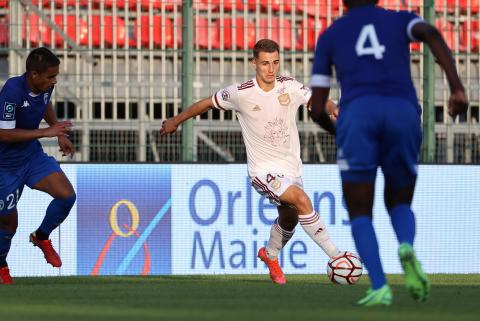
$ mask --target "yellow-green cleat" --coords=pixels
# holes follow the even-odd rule
[[[422,269],[421,265],[416,258],[412,245],[403,242],[400,246],[398,251],[400,259],[401,264],[405,274],[405,284],[407,289],[410,293],[413,298],[417,301],[422,302],[427,300],[430,294],[431,285],[427,275]]]
[[[376,290],[372,290],[371,287],[367,292],[367,296],[357,302],[358,305],[369,307],[374,306],[390,306],[393,301],[393,296],[390,288],[387,284],[382,287]]]

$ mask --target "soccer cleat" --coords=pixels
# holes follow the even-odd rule
[[[34,232],[30,234],[30,242],[35,246],[39,247],[42,251],[47,262],[48,263],[52,265],[54,267],[60,267],[62,266],[62,262],[58,254],[53,247],[52,244],[51,240],[38,240],[35,234],[35,232]]]
[[[5,267],[1,268],[0,269],[0,284],[12,284],[14,283],[12,277],[10,276],[9,269],[6,265]]]
[[[274,283],[279,284],[285,284],[286,280],[282,270],[278,262],[278,259],[272,260],[267,257],[266,249],[267,248],[263,247],[259,249],[258,254],[257,256],[266,264],[269,270],[270,277]]]
[[[427,275],[422,269],[421,265],[416,258],[412,245],[405,243],[401,243],[398,251],[400,259],[401,264],[405,274],[405,284],[407,289],[410,293],[413,298],[417,301],[422,302],[427,300],[430,294],[431,285]]]
[[[386,283],[384,286],[376,290],[372,290],[371,287],[367,292],[367,296],[357,302],[357,304],[363,306],[367,307],[376,306],[389,306],[392,304],[393,298],[392,292],[389,286]]]

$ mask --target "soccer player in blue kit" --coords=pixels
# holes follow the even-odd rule
[[[71,184],[54,158],[45,154],[38,139],[44,137],[58,137],[58,144],[64,155],[73,155],[74,148],[68,137],[72,124],[68,121],[58,122],[50,100],[59,70],[60,61],[48,48],[38,48],[31,51],[26,60],[26,73],[21,76],[9,78],[0,92],[0,283],[7,284],[13,283],[6,260],[18,222],[17,205],[25,185],[50,194],[53,198],[46,211],[46,215],[38,229],[30,234],[30,240],[33,244],[41,249],[47,262],[56,267],[60,267],[62,263],[49,238],[50,233],[63,222],[68,215],[76,200],[76,194]],[[38,129],[42,118],[49,124],[48,128]]]
[[[446,73],[451,93],[448,110],[452,117],[467,111],[468,103],[463,86],[459,78],[450,52],[438,30],[413,13],[403,11],[397,12],[378,8],[376,0],[344,0],[348,12],[332,24],[319,38],[316,49],[311,84],[313,92],[311,117],[326,130],[336,134],[337,152],[337,162],[340,170],[343,192],[350,218],[352,233],[358,252],[368,270],[371,286],[366,296],[357,303],[364,306],[390,305],[393,299],[380,260],[378,243],[372,223],[372,214],[377,167],[381,167],[385,178],[384,201],[400,246],[398,252],[401,264],[405,274],[405,286],[416,301],[425,301],[430,295],[430,283],[415,255],[413,248],[415,232],[415,221],[411,206],[416,180],[420,147],[422,139],[421,112],[414,86],[411,79],[409,45],[413,41],[421,41],[426,43]],[[333,65],[342,91],[337,124],[325,110],[332,74]]]

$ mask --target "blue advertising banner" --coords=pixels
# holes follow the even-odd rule
[[[79,214],[77,218],[77,270],[79,275],[138,275],[171,274],[171,234],[170,165],[144,165],[132,164],[130,165],[83,165],[77,167],[77,210]]]

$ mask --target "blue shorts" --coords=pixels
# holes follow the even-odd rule
[[[5,215],[9,214],[15,209],[20,198],[24,187],[26,185],[31,188],[45,177],[55,172],[63,172],[55,159],[40,151],[33,155],[24,164],[12,166],[8,168],[4,167],[0,167],[0,215]]]
[[[356,99],[341,107],[337,124],[337,160],[343,182],[371,182],[375,180],[378,166],[382,168],[387,185],[400,188],[413,184],[416,180],[420,148],[422,140],[422,134],[420,114],[420,108],[405,99],[387,96],[365,96]]]

